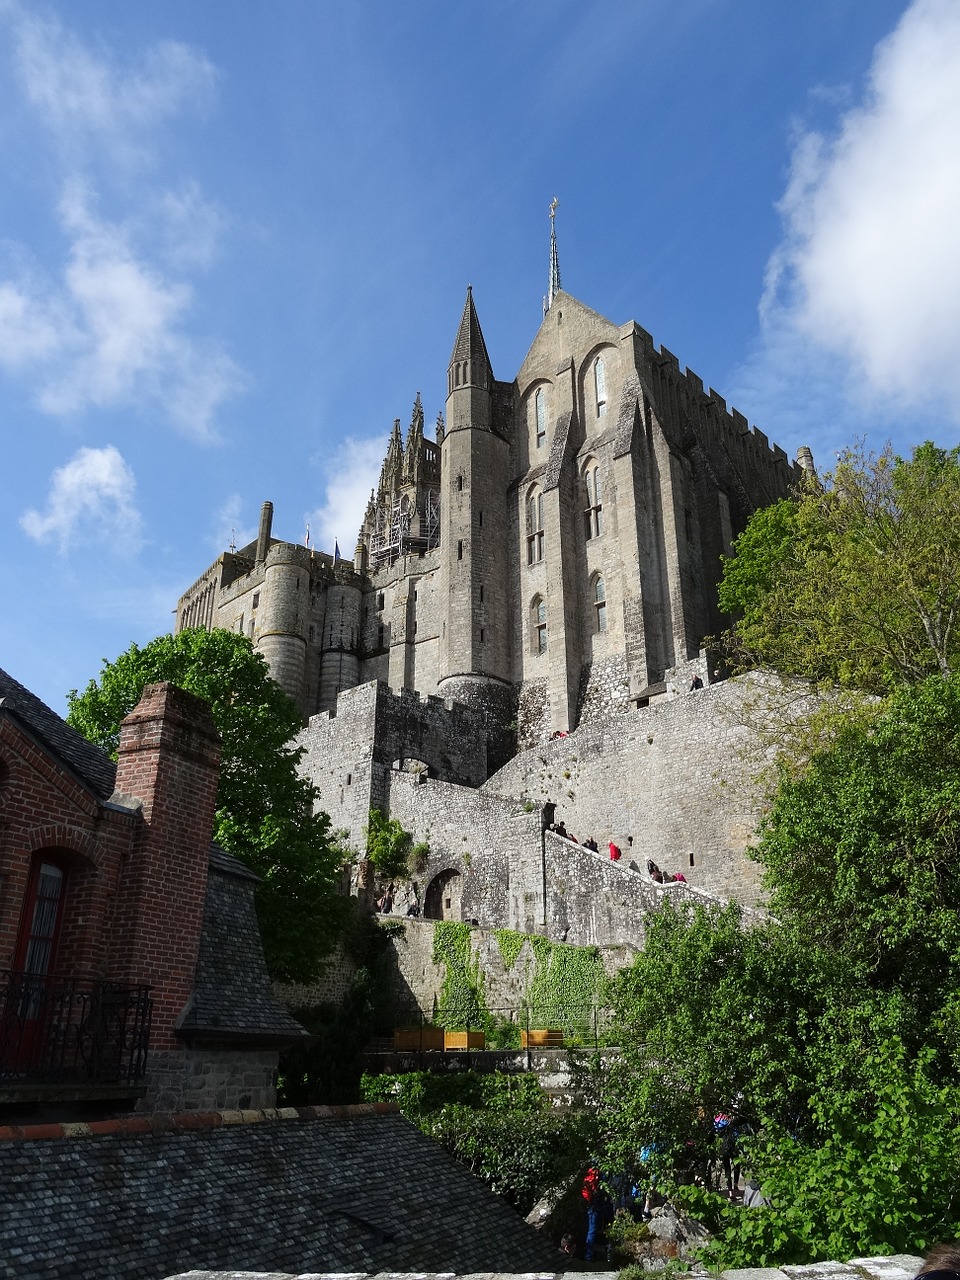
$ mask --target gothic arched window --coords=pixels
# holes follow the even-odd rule
[[[531,631],[532,647],[534,654],[541,655],[547,651],[547,612],[546,603],[540,595],[534,597],[531,606]]]
[[[535,394],[536,445],[538,449],[544,445],[546,438],[546,411],[545,396],[543,388],[539,388]]]
[[[589,460],[583,474],[586,499],[586,504],[584,510],[584,522],[585,538],[589,540],[602,534],[603,530],[602,498],[599,468],[595,461]]]
[[[544,548],[543,497],[541,490],[535,487],[529,491],[526,503],[527,546],[528,564],[533,564],[543,560]]]
[[[607,397],[604,360],[603,356],[597,356],[594,366],[594,377],[597,411],[598,416],[604,415],[606,411]]]
[[[602,576],[597,576],[594,581],[593,592],[593,603],[596,621],[595,630],[599,632],[605,632],[607,628],[605,585]]]

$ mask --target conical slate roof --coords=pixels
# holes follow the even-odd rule
[[[481,361],[492,376],[492,369],[472,296],[472,286],[468,286],[465,304],[457,336],[449,364],[477,359]]]

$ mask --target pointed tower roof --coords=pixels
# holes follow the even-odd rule
[[[461,361],[480,360],[488,372],[492,381],[492,368],[472,297],[472,286],[468,285],[464,309],[450,361],[451,365]]]

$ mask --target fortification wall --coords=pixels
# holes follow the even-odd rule
[[[553,801],[557,818],[582,841],[592,835],[604,848],[611,839],[643,869],[650,858],[666,872],[683,871],[691,885],[719,897],[753,905],[760,895],[759,868],[744,855],[760,814],[760,799],[753,779],[765,759],[760,731],[785,713],[779,686],[760,677],[742,677],[636,710],[614,712],[586,721],[572,734],[521,752],[483,786],[486,793],[514,796],[537,806]],[[792,694],[789,705],[791,715],[809,714],[812,702]]]
[[[320,791],[319,807],[330,815],[334,828],[346,829],[355,848],[361,847],[369,808],[390,806],[391,777],[399,763],[401,775],[415,781],[419,774],[402,771],[417,762],[425,764],[429,775],[478,787],[487,776],[485,739],[479,715],[466,706],[411,692],[393,693],[381,682],[373,681],[341,693],[333,710],[313,716],[295,742],[305,749],[300,768]]]
[[[542,930],[544,915],[541,853],[542,809],[530,803],[431,779],[420,782],[413,775],[390,772],[389,810],[417,840],[427,842],[431,851],[425,866],[416,878],[418,900],[423,904],[431,880],[452,872],[458,878],[461,908],[456,918],[475,919],[488,928],[507,927],[532,932]]]
[[[403,931],[392,935],[391,940],[395,966],[392,977],[392,992],[398,1016],[431,1018],[439,1001],[444,977],[444,968],[433,961],[434,920],[405,920]],[[471,960],[476,965],[486,1009],[501,1018],[521,1008],[528,996],[537,962],[531,943],[526,941],[511,966],[507,968],[494,931],[478,928],[470,933]],[[631,945],[601,948],[601,957],[606,973],[611,974],[631,963],[636,951]]]

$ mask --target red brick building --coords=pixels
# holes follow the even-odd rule
[[[0,1109],[40,1104],[158,1110],[272,1106],[278,1048],[304,1033],[271,998],[251,895],[256,879],[245,866],[210,843],[219,768],[219,740],[207,704],[169,684],[148,685],[139,704],[123,723],[116,765],[13,679],[0,670]]]

